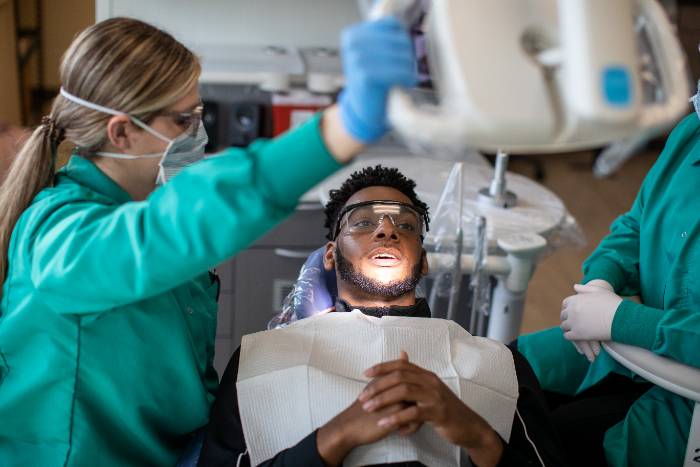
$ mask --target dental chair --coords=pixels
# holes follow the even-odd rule
[[[609,355],[619,363],[637,375],[658,386],[695,402],[693,417],[690,428],[687,447],[683,466],[688,467],[700,465],[700,369],[685,365],[668,358],[659,356],[646,349],[614,342],[604,342],[603,347]]]
[[[330,311],[334,308],[338,293],[335,269],[326,272],[323,265],[323,256],[325,252],[325,245],[310,254],[302,266],[298,277],[292,289],[284,301],[282,312],[271,319],[268,325],[268,329],[280,328],[299,320]]]

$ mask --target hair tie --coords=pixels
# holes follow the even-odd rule
[[[48,136],[53,145],[57,146],[63,141],[65,133],[65,129],[57,127],[55,120],[50,116],[43,116],[41,119],[41,125]]]
[[[41,119],[42,130],[49,139],[51,154],[51,166],[50,173],[55,174],[58,147],[64,139],[65,130],[57,127],[55,120],[49,116],[43,116]],[[55,184],[55,178],[52,174],[51,179],[51,185]]]

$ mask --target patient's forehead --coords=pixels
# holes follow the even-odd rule
[[[362,202],[380,200],[398,201],[412,205],[413,204],[410,199],[400,191],[394,188],[382,186],[371,186],[358,191],[351,196],[346,203],[346,206],[357,203]]]

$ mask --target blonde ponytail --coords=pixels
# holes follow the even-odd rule
[[[51,119],[44,119],[21,148],[11,165],[4,182],[0,187],[0,284],[4,283],[8,269],[8,252],[10,240],[14,227],[22,213],[40,191],[51,184],[53,178],[55,149],[60,141],[60,135]]]

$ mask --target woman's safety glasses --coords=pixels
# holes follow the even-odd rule
[[[369,201],[353,204],[345,207],[339,214],[334,233],[334,240],[338,237],[341,229],[350,234],[374,233],[382,222],[391,221],[394,226],[401,234],[423,238],[427,229],[427,220],[425,214],[409,204],[393,201]]]
[[[201,104],[190,111],[186,112],[181,112],[169,111],[159,112],[156,116],[164,116],[170,118],[177,125],[184,130],[189,131],[191,136],[196,136],[202,121],[203,105]]]

